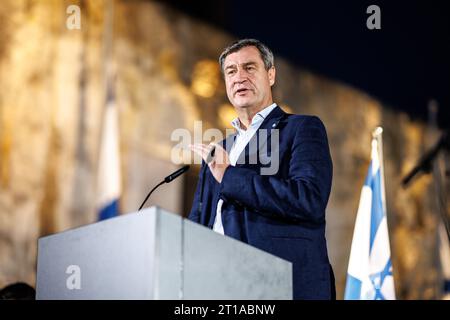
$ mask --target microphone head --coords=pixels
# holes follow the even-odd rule
[[[165,178],[164,181],[167,183],[171,182],[173,180],[182,174],[189,170],[190,166],[191,165],[186,165],[184,166],[173,173]]]

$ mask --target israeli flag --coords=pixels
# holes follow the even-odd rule
[[[119,215],[119,199],[121,192],[121,178],[119,150],[118,127],[118,114],[113,95],[109,91],[107,99],[107,103],[104,112],[104,116],[99,155],[98,179],[97,183],[98,191],[98,201],[97,205],[98,211],[98,220],[103,220]]]
[[[383,172],[382,163],[381,128],[377,128],[374,133],[374,137],[372,141],[371,161],[361,194],[353,236],[350,256],[345,294],[345,300],[395,300],[395,295],[394,280],[393,276],[386,213]]]

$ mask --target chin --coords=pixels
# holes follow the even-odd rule
[[[240,108],[246,108],[251,106],[255,103],[254,102],[246,99],[239,99],[236,101],[235,99],[234,104],[234,106]]]

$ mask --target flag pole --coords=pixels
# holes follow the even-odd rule
[[[381,126],[377,126],[372,132],[372,139],[376,141],[377,145],[377,151],[379,158],[380,171],[381,179],[382,202],[384,214],[385,214],[387,218],[386,201],[385,195],[386,197],[385,188],[384,166],[383,147],[383,138],[382,140],[383,129]]]

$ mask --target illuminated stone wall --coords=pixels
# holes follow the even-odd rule
[[[119,115],[123,194],[121,200],[121,211],[128,212],[136,210],[149,188],[178,166],[171,162],[171,133],[178,128],[192,129],[194,120],[203,120],[203,128],[224,128],[235,113],[228,102],[216,59],[222,50],[233,38],[229,35],[161,4],[150,1],[114,1],[114,26],[109,30],[106,17],[108,2],[104,0],[88,1],[45,1],[5,0],[0,7],[0,205],[0,287],[15,281],[24,281],[34,285],[35,274],[36,242],[38,237],[95,221],[97,156],[105,94],[105,35],[111,30],[113,37],[110,54],[115,72],[115,93]],[[353,229],[361,189],[369,162],[371,131],[380,123],[384,128],[384,145],[387,203],[398,298],[435,298],[439,295],[436,243],[436,222],[430,177],[423,177],[408,189],[401,189],[400,181],[426,148],[424,126],[390,110],[379,101],[355,89],[298,68],[277,55],[276,60],[278,78],[275,88],[275,100],[288,111],[319,115],[327,127],[334,165],[333,189],[327,213],[327,234],[330,257],[336,273],[338,297],[342,298]],[[154,194],[149,205],[157,204],[174,212],[187,213],[195,184],[195,169],[191,174]],[[67,30],[66,25],[66,7],[71,4],[79,4],[82,12],[81,30]]]

